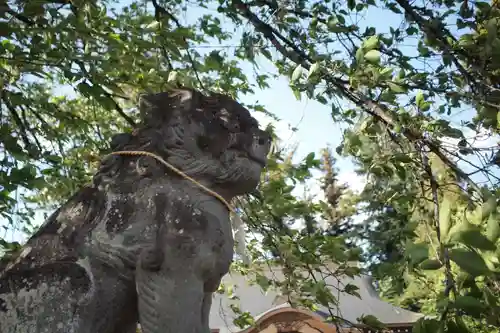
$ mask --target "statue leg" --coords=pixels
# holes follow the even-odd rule
[[[211,292],[205,292],[204,295],[203,303],[202,308],[202,324],[204,331],[202,332],[206,333],[210,333],[209,319],[210,315],[210,311],[212,303],[212,297],[213,293]]]
[[[206,281],[205,280],[204,288],[204,292],[205,290],[202,309],[202,323],[204,328],[204,332],[211,333],[210,329],[209,322],[211,306],[212,306],[213,294],[218,290],[221,280],[221,275],[216,275]]]
[[[202,318],[202,310],[205,293],[202,279],[196,271],[195,258],[191,259],[181,258],[167,254],[150,253],[141,254],[136,270],[136,287],[138,298],[139,319],[143,333],[206,333],[203,327]]]

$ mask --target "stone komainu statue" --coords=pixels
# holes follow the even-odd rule
[[[233,256],[233,239],[228,210],[220,201],[188,180],[174,173],[153,157],[146,156],[110,155],[104,159],[90,186],[83,188],[58,209],[7,265],[0,268],[0,333],[134,333],[139,320],[143,333],[207,333],[212,294],[218,287],[222,276],[227,273]],[[140,103],[142,125],[132,134],[119,134],[112,140],[111,147],[114,151],[145,151],[154,153],[227,200],[253,190],[258,184],[270,145],[270,136],[258,128],[258,123],[243,106],[226,96],[218,94],[205,95],[188,89],[179,89],[172,92],[145,96]]]

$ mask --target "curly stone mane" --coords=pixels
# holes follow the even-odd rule
[[[143,124],[131,134],[123,133],[113,137],[111,144],[111,151],[145,151],[157,154],[189,176],[196,178],[200,177],[214,184],[225,186],[242,185],[248,175],[248,163],[236,163],[240,157],[253,158],[243,147],[251,145],[255,139],[263,146],[271,137],[265,132],[258,129],[258,123],[242,105],[225,95],[213,93],[206,96],[197,91],[185,89],[172,92],[145,96],[140,99],[140,110]],[[118,177],[133,183],[139,177],[153,177],[169,171],[156,161],[147,157],[127,157],[113,155],[103,160],[100,168],[94,179],[94,184],[107,183]],[[125,163],[130,163],[134,159],[134,168],[125,167]],[[257,159],[260,164],[264,162]]]

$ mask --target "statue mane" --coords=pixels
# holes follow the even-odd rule
[[[224,154],[229,145],[231,137],[221,138],[221,122],[216,118],[218,113],[222,108],[238,115],[234,121],[241,123],[246,128],[252,126],[257,127],[258,123],[250,114],[248,110],[228,96],[216,93],[207,96],[197,91],[183,88],[169,92],[141,96],[139,105],[142,121],[138,128],[134,132],[117,134],[112,139],[110,145],[111,151],[145,151],[158,155],[188,175],[195,178],[201,176],[217,183],[232,182],[235,175],[243,171],[232,167],[232,156],[224,158]],[[115,178],[125,177],[127,181],[138,180],[139,178],[160,176],[166,174],[174,175],[157,161],[147,157],[130,157],[112,155],[105,158],[94,178],[94,184],[113,183]],[[207,131],[195,141],[187,145],[185,140],[191,140],[192,133],[186,132],[186,127],[194,124],[201,124]],[[210,154],[202,154],[192,149],[195,145],[199,146],[206,145]],[[259,134],[265,140],[270,141],[270,136],[261,130]],[[130,163],[135,160],[133,168],[127,167],[126,163]]]

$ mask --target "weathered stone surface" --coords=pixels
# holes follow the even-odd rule
[[[133,333],[139,320],[144,333],[209,333],[208,320],[212,295],[227,272],[233,256],[233,241],[228,210],[220,201],[171,171],[151,156],[108,156],[103,162],[91,185],[82,189],[57,210],[6,267],[0,267],[0,333]],[[119,134],[111,141],[112,150],[137,150],[153,152],[227,199],[253,190],[256,186],[269,149],[270,139],[246,109],[230,98],[219,94],[205,95],[187,88],[171,92],[145,96],[140,103],[143,122],[135,134]]]

